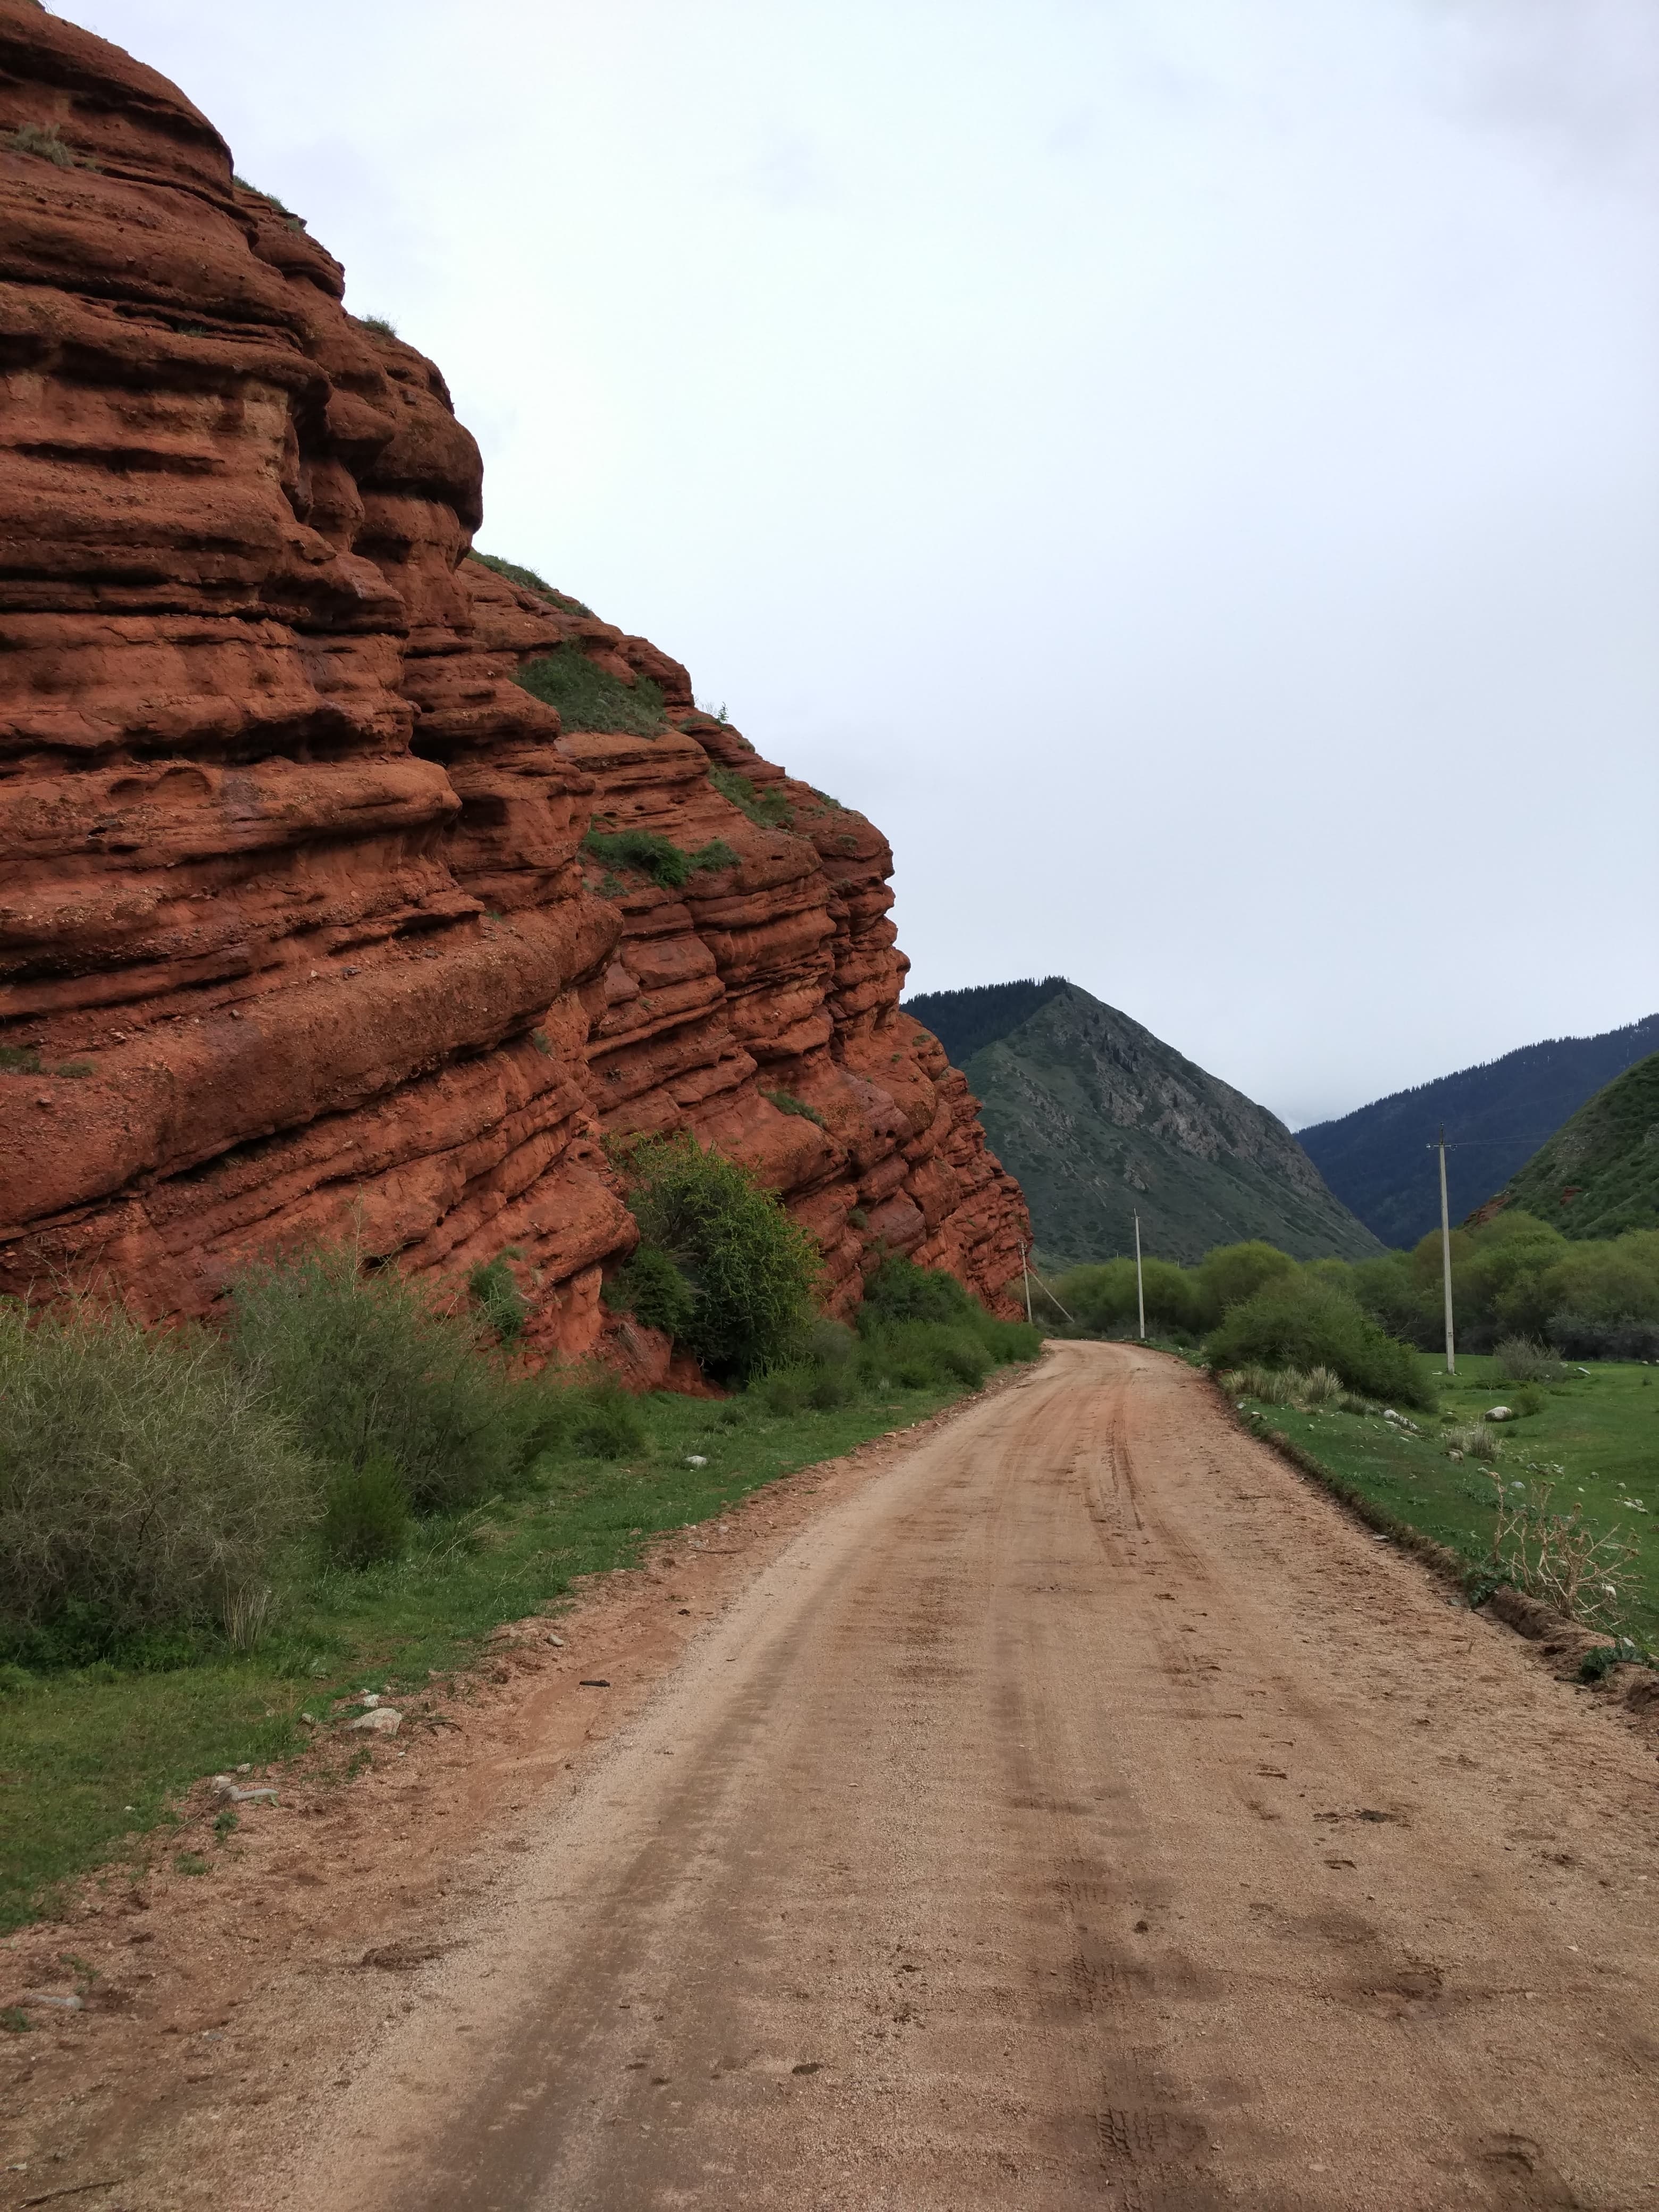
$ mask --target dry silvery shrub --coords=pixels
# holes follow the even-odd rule
[[[1503,1439],[1496,1430],[1482,1421],[1451,1425],[1443,1433],[1443,1441],[1449,1451],[1495,1462],[1501,1457]]]
[[[1633,1593],[1636,1546],[1620,1531],[1594,1532],[1577,1501],[1566,1515],[1552,1510],[1553,1481],[1534,1481],[1518,1494],[1494,1471],[1491,1476],[1498,1494],[1492,1549],[1492,1566],[1517,1588],[1585,1625],[1611,1630],[1626,1617]]]

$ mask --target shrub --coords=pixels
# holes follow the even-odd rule
[[[568,730],[656,737],[667,728],[664,694],[652,679],[638,676],[631,685],[599,665],[573,644],[565,644],[518,667],[514,679],[533,696],[558,710]]]
[[[965,1319],[980,1308],[963,1285],[945,1270],[923,1268],[904,1255],[894,1254],[885,1256],[866,1279],[863,1303],[859,1310],[859,1328],[862,1334],[878,1323],[916,1321],[950,1322]]]
[[[1354,1264],[1349,1269],[1349,1287],[1364,1311],[1388,1334],[1424,1349],[1431,1348],[1442,1323],[1437,1279],[1432,1293],[1419,1282],[1412,1254],[1395,1250]]]
[[[1502,1439],[1498,1431],[1481,1420],[1450,1426],[1444,1432],[1443,1440],[1448,1449],[1460,1451],[1467,1456],[1494,1462],[1501,1456]]]
[[[511,1248],[491,1261],[473,1267],[468,1277],[468,1288],[487,1325],[503,1344],[511,1343],[521,1334],[530,1308],[507,1261],[521,1255],[516,1248]]]
[[[671,1255],[656,1246],[642,1243],[604,1287],[604,1302],[615,1311],[629,1312],[642,1324],[661,1330],[682,1343],[689,1340],[696,1293]]]
[[[551,586],[534,570],[474,548],[468,556],[494,573],[541,598],[564,612],[591,618],[592,611],[580,601]]]
[[[1347,1388],[1370,1397],[1425,1407],[1431,1402],[1413,1350],[1384,1334],[1344,1290],[1301,1272],[1268,1282],[1247,1300],[1231,1309],[1206,1341],[1206,1351],[1212,1362],[1233,1366],[1252,1362],[1276,1367],[1326,1367],[1334,1371]]]
[[[1245,1302],[1267,1284],[1295,1273],[1295,1263],[1290,1257],[1262,1240],[1253,1240],[1213,1249],[1206,1254],[1195,1272],[1204,1325],[1214,1325],[1233,1306]]]
[[[858,1340],[854,1331],[844,1323],[829,1316],[822,1316],[812,1323],[805,1340],[805,1355],[815,1363],[829,1365],[844,1365],[850,1363],[855,1352]]]
[[[250,1271],[233,1286],[232,1352],[240,1372],[291,1414],[299,1441],[321,1464],[359,1471],[380,1460],[398,1470],[414,1511],[426,1513],[468,1505],[502,1487],[522,1471],[530,1450],[533,1398],[514,1388],[485,1346],[478,1322],[470,1317],[441,1317],[393,1268],[361,1273],[355,1248],[313,1249]]]
[[[692,1309],[679,1338],[712,1371],[723,1376],[748,1376],[793,1358],[811,1321],[822,1265],[815,1243],[746,1169],[713,1149],[702,1150],[689,1133],[636,1141],[621,1154],[631,1188],[628,1200],[646,1242],[669,1256],[693,1291]]]
[[[1561,1380],[1564,1372],[1560,1362],[1547,1346],[1526,1337],[1512,1336],[1499,1342],[1495,1350],[1495,1361],[1499,1374],[1506,1380],[1519,1382],[1549,1382]]]
[[[637,1403],[612,1376],[602,1374],[586,1382],[575,1384],[549,1382],[541,1386],[542,1406],[536,1442],[541,1449],[562,1449],[584,1457],[609,1460],[641,1456],[649,1449],[650,1435]]]
[[[1096,1266],[1074,1268],[1060,1278],[1055,1289],[1080,1328],[1097,1334],[1133,1333],[1139,1321],[1135,1264],[1132,1259],[1120,1258]],[[1195,1278],[1175,1263],[1149,1258],[1143,1261],[1142,1276],[1148,1329],[1189,1334],[1203,1327],[1206,1305]]]
[[[395,326],[390,320],[383,317],[374,315],[368,315],[356,318],[361,326],[388,337],[396,338],[398,335]]]
[[[1575,1360],[1595,1359],[1659,1361],[1659,1323],[1632,1320],[1612,1321],[1580,1313],[1565,1312],[1549,1315],[1546,1323],[1546,1334],[1551,1345],[1565,1358]]]
[[[1651,1241],[1635,1235],[1605,1243],[1582,1243],[1567,1248],[1544,1273],[1539,1288],[1550,1310],[1572,1314],[1604,1325],[1638,1322],[1659,1323],[1659,1256],[1645,1249]]]
[[[758,789],[751,779],[735,770],[714,765],[709,771],[709,781],[716,791],[757,826],[771,829],[792,829],[794,813],[786,793],[776,788]]]
[[[822,1128],[827,1127],[823,1115],[817,1109],[783,1090],[765,1090],[760,1094],[780,1111],[787,1115],[807,1119]]]
[[[138,1645],[162,1654],[167,1641],[217,1628],[272,1576],[281,1547],[316,1514],[318,1481],[287,1424],[212,1338],[194,1330],[151,1331],[124,1315],[82,1302],[32,1321],[19,1305],[0,1306],[0,1647],[20,1657],[85,1661]]]
[[[721,840],[713,840],[691,854],[657,834],[636,828],[613,833],[590,829],[582,840],[583,849],[611,867],[630,866],[638,869],[663,888],[681,889],[696,871],[724,869],[738,864],[738,855]]]
[[[56,166],[66,168],[76,166],[76,157],[62,139],[58,125],[40,125],[26,122],[9,133],[0,134],[0,140],[12,151],[44,159]]]
[[[389,1457],[374,1457],[362,1466],[340,1468],[329,1485],[320,1534],[325,1554],[333,1564],[358,1570],[400,1556],[408,1540],[410,1504],[401,1475]]]

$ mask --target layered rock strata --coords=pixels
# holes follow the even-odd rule
[[[843,1310],[878,1247],[948,1267],[997,1304],[1025,1224],[1017,1188],[987,1152],[963,1080],[896,1002],[905,967],[888,920],[890,851],[871,824],[787,777],[696,706],[683,668],[556,593],[517,585],[467,555],[482,514],[480,458],[429,361],[343,309],[343,272],[286,210],[234,179],[223,141],[174,88],[111,46],[20,0],[0,0],[0,1291],[32,1296],[98,1278],[156,1318],[208,1311],[237,1266],[296,1238],[355,1233],[369,1258],[443,1273],[514,1248],[539,1347],[580,1354],[599,1340],[601,1279],[635,1241],[603,1134],[685,1127],[753,1165],[817,1236]],[[642,702],[635,734],[588,731],[535,695],[534,672],[561,654]],[[630,830],[702,859],[686,878],[615,858]]]

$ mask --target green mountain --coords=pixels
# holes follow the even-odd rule
[[[981,1102],[981,1117],[994,1150],[1023,1186],[1040,1255],[1055,1267],[1104,1259],[1132,1249],[1136,1211],[1146,1252],[1188,1263],[1218,1244],[1261,1237],[1299,1258],[1369,1256],[1382,1249],[1377,1239],[1334,1198],[1288,1129],[1271,1114],[1200,1068],[1134,1021],[1060,977],[1034,982],[914,996],[904,1007],[939,1036]]]
[[[1442,1125],[1451,1142],[1447,1162],[1451,1217],[1461,1219],[1488,1194],[1522,1170],[1543,1139],[1621,1073],[1659,1048],[1659,1013],[1599,1036],[1548,1039],[1369,1103],[1339,1119],[1298,1130],[1297,1139],[1340,1200],[1389,1245],[1409,1247],[1439,1223],[1437,1170],[1431,1148]]]
[[[1659,1228],[1659,1052],[1628,1068],[1572,1115],[1492,1201],[1480,1209],[1476,1218],[1487,1218],[1506,1206],[1516,1206],[1558,1228],[1569,1237],[1607,1238],[1629,1230]]]

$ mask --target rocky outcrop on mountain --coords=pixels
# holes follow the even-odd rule
[[[1298,1259],[1367,1257],[1381,1249],[1369,1231],[1334,1198],[1285,1125],[1264,1109],[1200,1068],[1131,1018],[1058,976],[1043,981],[917,997],[909,1007],[968,1054],[967,1078],[981,1097],[984,1127],[1021,1181],[1042,1258],[1058,1265],[1104,1260],[1133,1250],[1137,1215],[1144,1249],[1161,1257],[1191,1263],[1218,1244],[1262,1237]]]
[[[843,1309],[877,1244],[949,1267],[999,1304],[1025,1222],[1017,1188],[987,1152],[963,1080],[896,1004],[905,967],[888,921],[890,853],[878,831],[763,763],[733,730],[698,713],[679,665],[564,598],[467,557],[482,513],[482,464],[432,362],[343,309],[341,269],[279,204],[240,183],[219,135],[173,87],[112,46],[21,0],[0,7],[0,1291],[38,1296],[61,1283],[103,1279],[156,1318],[208,1311],[234,1267],[295,1237],[355,1232],[368,1258],[441,1273],[512,1250],[541,1349],[586,1352],[601,1331],[600,1280],[635,1241],[603,1135],[686,1126],[754,1166],[817,1235]]]

